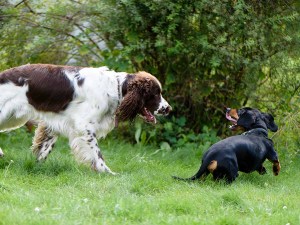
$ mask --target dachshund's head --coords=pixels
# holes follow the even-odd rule
[[[263,113],[256,109],[253,109],[249,107],[244,107],[246,108],[237,109],[233,109],[227,108],[226,111],[226,118],[234,124],[230,126],[230,129],[235,130],[241,128],[246,131],[256,128],[262,128],[266,130],[270,129],[271,131],[275,132],[278,130],[278,126],[274,123],[274,118],[271,114],[267,113]]]
[[[129,74],[126,79],[122,85],[122,94],[123,98],[116,112],[116,119],[121,121],[128,120],[132,121],[138,114],[147,122],[152,123],[156,123],[155,115],[162,115],[167,116],[172,109],[168,103],[162,96],[162,88],[160,83],[157,78],[150,74],[145,72],[139,72],[135,74]]]

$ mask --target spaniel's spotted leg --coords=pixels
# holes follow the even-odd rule
[[[98,172],[107,172],[114,175],[117,173],[112,172],[109,167],[105,163],[99,147],[97,143],[96,134],[89,130],[87,130],[83,136],[72,138],[69,139],[71,149],[72,149],[75,156],[79,161],[84,163],[88,163],[90,164],[92,169]]]
[[[33,139],[32,150],[33,152],[36,156],[38,161],[41,161],[46,159],[48,155],[51,151],[57,139],[57,136],[42,122],[41,121],[38,125],[37,129],[36,127],[35,135]]]

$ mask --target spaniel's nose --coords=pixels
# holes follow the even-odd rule
[[[166,106],[168,107],[162,107],[162,108],[158,110],[158,114],[160,114],[166,116],[169,114],[172,109],[172,107],[170,106]]]
[[[172,110],[172,108],[169,104],[165,110],[165,114],[168,115]]]

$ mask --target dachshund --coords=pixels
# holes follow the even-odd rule
[[[278,126],[274,123],[274,118],[271,114],[260,112],[259,110],[248,107],[238,109],[226,108],[226,118],[234,124],[230,126],[230,130],[236,130],[243,129],[245,132],[240,135],[229,137],[214,144],[208,150],[203,156],[200,168],[196,174],[189,178],[182,178],[174,176],[172,177],[179,180],[195,180],[201,177],[205,177],[211,173],[213,176],[214,180],[224,179],[228,183],[233,182],[238,176],[238,171],[249,173],[256,171],[262,175],[266,173],[266,169],[263,165],[264,161],[267,159],[273,163],[273,172],[276,177],[279,173],[281,168],[277,153],[274,148],[272,140],[268,138],[268,129],[275,133],[278,129]]]

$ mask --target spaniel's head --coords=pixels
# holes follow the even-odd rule
[[[271,114],[267,113],[260,112],[259,110],[250,108],[251,107],[243,107],[245,108],[237,109],[233,109],[227,108],[226,113],[226,118],[234,124],[230,126],[231,131],[232,130],[237,130],[241,128],[246,131],[256,128],[262,128],[266,130],[270,129],[271,131],[275,132],[278,130],[278,126],[274,123],[274,118]]]
[[[121,121],[128,120],[133,120],[138,114],[147,122],[152,123],[156,123],[155,115],[168,115],[172,108],[168,103],[162,96],[162,90],[161,85],[157,78],[150,74],[145,72],[139,72],[135,74],[129,74],[126,79],[122,86],[122,91],[123,99],[120,104],[117,110],[116,115],[116,119]]]

